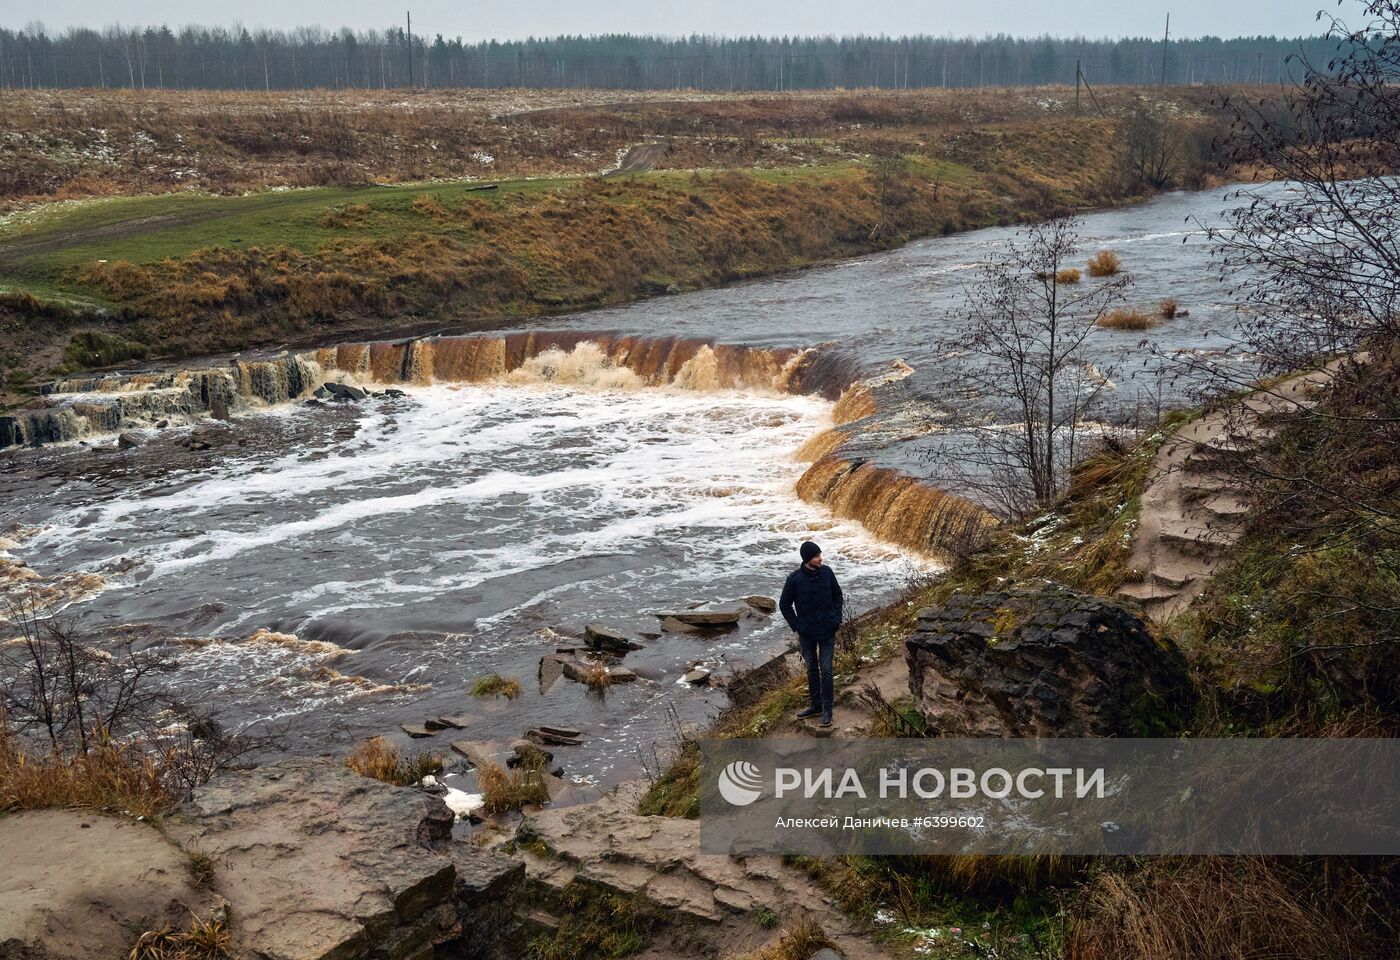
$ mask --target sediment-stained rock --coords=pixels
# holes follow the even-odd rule
[[[943,607],[920,610],[918,630],[906,641],[910,688],[923,714],[945,735],[1004,736],[1148,736],[1170,731],[1191,698],[1185,662],[1175,647],[1152,636],[1140,618],[1114,603],[1053,584],[1038,584],[974,596],[957,594]]]

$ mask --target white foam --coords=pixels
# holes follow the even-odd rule
[[[92,566],[94,551],[113,551],[145,562],[144,590],[182,590],[183,579],[197,581],[206,568],[220,577],[258,581],[256,602],[278,611],[325,617],[364,608],[405,606],[586,557],[645,556],[662,544],[685,542],[694,548],[684,576],[702,583],[746,570],[772,575],[774,544],[819,531],[828,555],[868,572],[907,566],[906,553],[796,497],[793,486],[804,468],[788,454],[830,421],[830,403],[816,398],[681,390],[608,390],[591,381],[584,389],[551,384],[414,387],[400,404],[364,407],[355,435],[271,456],[261,464],[230,461],[169,492],[126,491],[112,499],[62,512],[49,521],[42,547],[54,560],[76,551]],[[262,558],[272,551],[284,559],[290,545],[307,555],[343,558],[311,583],[297,569],[284,578]],[[558,588],[547,584],[483,614],[485,624],[556,596]],[[439,539],[438,527],[466,525],[473,535]]]

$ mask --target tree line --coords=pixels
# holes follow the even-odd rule
[[[1235,38],[1085,40],[1052,38],[826,37],[739,38],[608,35],[474,42],[408,33],[403,27],[361,31],[300,28],[290,31],[217,27],[73,28],[54,35],[35,24],[20,30],[0,29],[0,88],[252,89],[470,87],[767,90],[1013,86],[1074,83],[1080,68],[1089,84],[1192,84],[1281,83],[1291,77],[1290,55],[1300,53],[1315,63],[1325,63],[1337,53],[1336,38]]]

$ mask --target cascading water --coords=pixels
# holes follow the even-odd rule
[[[473,738],[512,740],[537,722],[584,726],[591,736],[569,765],[605,778],[632,771],[636,744],[664,739],[660,704],[674,700],[685,719],[701,719],[723,695],[678,683],[690,664],[758,663],[787,644],[788,633],[778,617],[715,638],[666,634],[625,660],[644,680],[615,687],[602,702],[568,682],[543,695],[532,685],[538,660],[574,629],[594,620],[654,630],[653,611],[754,594],[776,596],[802,536],[817,536],[857,608],[876,603],[926,564],[793,494],[804,466],[788,454],[831,421],[828,401],[770,393],[636,388],[638,374],[587,349],[545,350],[515,372],[522,383],[411,385],[405,398],[306,410],[289,406],[240,418],[231,428],[248,443],[214,463],[181,464],[173,436],[136,451],[150,459],[117,490],[72,489],[25,503],[26,519],[41,530],[16,550],[39,571],[74,569],[105,573],[105,589],[72,610],[93,628],[142,623],[179,637],[177,686],[185,696],[219,706],[232,722],[281,717],[309,750],[442,713],[471,713]],[[475,678],[493,672],[520,677],[528,693],[517,703],[475,702],[467,692]],[[42,454],[70,463],[83,454],[70,448]]]

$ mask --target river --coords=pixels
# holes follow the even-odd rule
[[[640,756],[671,737],[670,707],[682,722],[703,722],[725,703],[723,692],[679,680],[696,661],[719,672],[764,660],[790,640],[780,618],[750,620],[740,630],[708,637],[665,633],[625,659],[642,677],[597,696],[568,681],[543,692],[535,682],[536,663],[591,620],[654,633],[654,611],[757,594],[775,597],[804,537],[817,538],[856,610],[869,608],[936,566],[795,495],[805,465],[792,458],[801,443],[832,423],[830,399],[765,390],[654,388],[595,362],[572,378],[512,375],[492,382],[409,384],[402,398],[315,408],[287,404],[239,417],[226,443],[210,452],[180,446],[183,430],[149,431],[146,445],[120,454],[67,444],[0,455],[0,524],[27,531],[10,553],[42,574],[78,570],[103,576],[104,587],[64,612],[85,630],[129,633],[168,650],[181,662],[172,686],[189,700],[212,706],[233,726],[275,720],[298,752],[342,753],[354,740],[448,712],[473,717],[465,736],[509,742],[539,723],[581,727],[587,742],[562,756],[568,772],[606,784],[637,773]],[[804,348],[827,343],[872,371],[897,358],[914,367],[912,381],[932,391],[942,369],[931,342],[956,332],[969,280],[1017,231],[999,228],[919,241],[890,252],[776,278],[540,321],[525,328],[684,337],[769,348]],[[1085,254],[1113,249],[1132,278],[1129,301],[1151,307],[1170,295],[1190,312],[1148,333],[1101,331],[1092,346],[1102,367],[1113,368],[1120,411],[1156,388],[1143,337],[1168,350],[1227,352],[1234,307],[1193,218],[1216,221],[1223,204],[1218,192],[1164,195],[1142,205],[1087,215],[1080,224]],[[525,690],[518,700],[475,700],[468,691],[476,678],[494,672],[521,678]]]

